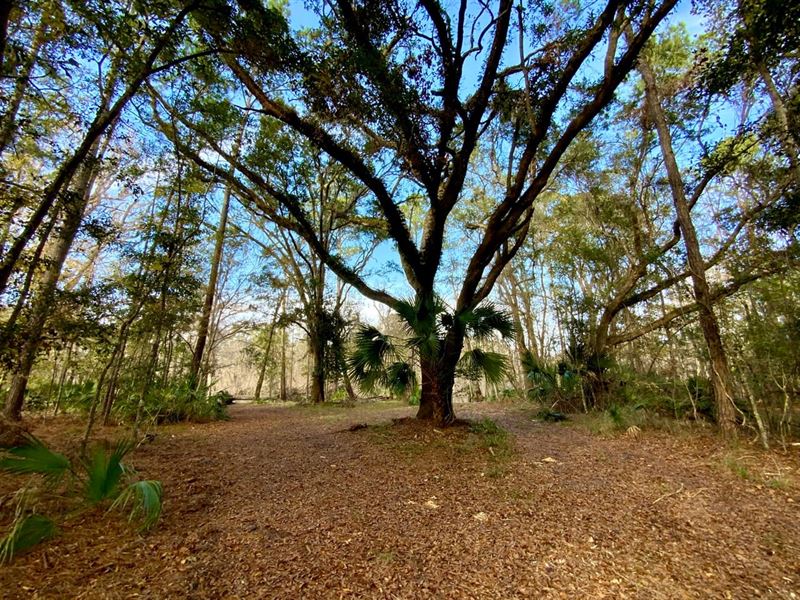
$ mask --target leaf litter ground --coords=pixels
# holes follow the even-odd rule
[[[474,422],[439,431],[407,419],[413,409],[394,405],[368,405],[352,408],[239,405],[232,407],[230,422],[160,427],[153,442],[143,446],[129,460],[144,477],[163,480],[165,495],[164,517],[156,531],[141,538],[122,518],[97,511],[82,514],[64,524],[58,537],[0,569],[0,595],[4,598],[396,598],[793,598],[800,594],[800,503],[797,456],[726,448],[708,434],[646,432],[638,436],[599,437],[577,426],[536,422],[531,411],[512,406],[478,404],[459,407],[459,415]],[[56,443],[71,432],[68,420],[37,428],[37,434]],[[0,478],[4,525],[15,479]],[[508,437],[486,426],[488,416],[510,432]],[[113,439],[113,428],[100,433]]]

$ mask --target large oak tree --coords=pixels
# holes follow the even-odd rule
[[[337,0],[321,4],[313,29],[293,30],[282,13],[253,0],[214,0],[193,14],[206,48],[215,49],[228,72],[257,100],[254,109],[271,123],[293,130],[349,171],[369,192],[373,209],[397,250],[403,272],[413,293],[418,319],[436,329],[436,347],[421,355],[422,395],[418,416],[443,424],[453,421],[452,392],[456,368],[472,312],[485,300],[526,237],[536,200],[577,135],[605,108],[636,63],[637,57],[654,30],[676,4],[675,0],[611,0],[599,3],[571,3],[556,10],[548,3],[535,1],[517,5],[510,0],[446,5],[435,0],[377,2]],[[188,121],[178,124],[172,137],[184,152],[233,187],[239,198],[303,237],[333,271],[368,298],[398,309],[401,298],[373,285],[322,244],[298,197],[248,166],[247,160],[235,157],[219,142],[197,130],[181,137],[177,129],[191,127]],[[437,281],[454,207],[468,200],[466,182],[474,154],[490,125],[505,126],[509,169],[504,192],[489,204],[481,224],[482,234],[474,247],[462,249],[469,257],[451,314],[428,319],[435,306]],[[410,195],[423,197],[427,211],[420,243],[413,238],[401,206]],[[209,148],[231,164],[224,168],[207,157]],[[207,144],[201,152],[197,140]]]

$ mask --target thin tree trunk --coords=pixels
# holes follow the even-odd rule
[[[215,243],[208,283],[206,287],[204,301],[198,328],[197,342],[193,354],[190,374],[192,384],[196,389],[200,384],[201,379],[200,374],[203,356],[207,341],[210,321],[218,283],[219,271],[224,249],[231,194],[231,185],[226,185],[220,210],[220,215],[215,237]],[[233,149],[233,156],[237,157],[246,126],[246,118],[243,122]]]
[[[508,269],[507,279],[509,284],[509,288],[507,296],[507,302],[511,310],[511,314],[514,327],[516,333],[514,340],[517,357],[516,364],[518,371],[517,383],[518,387],[526,397],[532,388],[532,382],[525,372],[524,365],[525,357],[530,351],[526,343],[527,331],[523,329],[519,299],[519,286],[513,273],[513,269]]]
[[[706,277],[705,266],[695,228],[693,224],[682,178],[673,149],[670,131],[659,98],[654,74],[646,59],[641,56],[639,66],[645,85],[648,110],[654,122],[658,136],[681,232],[683,239],[692,280],[695,299],[699,307],[699,319],[708,350],[711,370],[711,377],[718,422],[721,431],[728,437],[736,434],[736,416],[733,395],[732,379],[717,319],[713,309],[713,300]]]
[[[346,368],[342,372],[343,381],[348,398],[350,403],[356,403],[357,397],[354,389],[349,375]]]
[[[281,365],[280,390],[280,399],[283,403],[287,401],[287,368],[286,361],[287,339],[288,339],[286,327],[282,327]],[[285,313],[285,305],[284,307],[284,315]]]
[[[267,367],[268,365],[272,343],[276,326],[277,316],[283,303],[285,295],[284,291],[276,305],[272,317],[268,338],[264,354],[254,395],[254,400],[259,401]]]
[[[781,97],[773,78],[769,70],[763,61],[757,61],[757,67],[771,101],[776,118],[780,127],[781,137],[781,144],[789,162],[791,171],[796,184],[800,185],[800,163],[798,163],[798,151],[800,143],[793,137],[789,122],[789,118],[784,101]]]
[[[26,337],[14,369],[10,389],[7,396],[4,411],[5,416],[10,420],[20,420],[29,377],[38,352],[45,323],[50,314],[53,300],[62,269],[82,219],[90,194],[99,152],[95,149],[92,155],[84,164],[78,177],[75,189],[70,192],[70,197],[64,206],[64,217],[59,235],[53,245],[48,266],[37,294],[31,306],[31,316],[26,328]]]
[[[4,65],[4,57],[8,36],[8,25],[11,11],[15,4],[15,0],[6,0],[0,4],[0,73],[3,73]]]
[[[63,395],[64,386],[71,360],[72,354],[73,344],[70,342],[67,347],[67,354],[60,374],[53,414],[55,416],[57,415],[60,407],[60,403]]]
[[[30,83],[30,78],[47,34],[47,24],[43,15],[36,29],[29,52],[20,72],[16,74],[16,83],[2,120],[2,128],[0,128],[0,154],[2,154],[10,144],[14,135],[18,112]]]

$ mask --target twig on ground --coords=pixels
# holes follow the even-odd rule
[[[678,490],[677,490],[673,492],[667,493],[661,496],[652,503],[652,505],[654,505],[664,499],[681,493],[684,489],[684,484],[681,484]]]

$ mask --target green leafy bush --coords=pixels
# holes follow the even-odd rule
[[[408,404],[411,406],[420,406],[421,396],[422,391],[420,386],[416,386],[409,395],[408,400]]]

